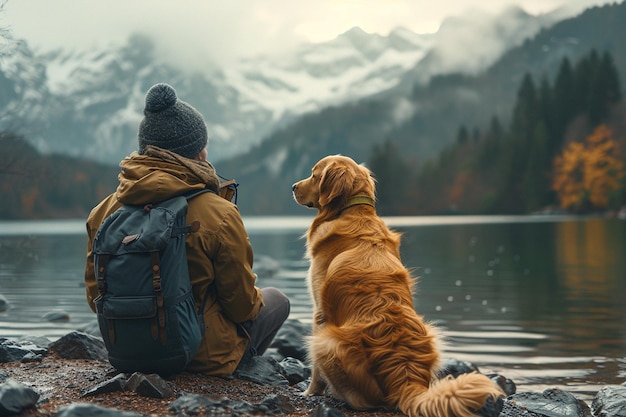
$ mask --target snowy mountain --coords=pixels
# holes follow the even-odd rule
[[[271,110],[276,121],[283,117],[317,110],[330,104],[334,105],[356,100],[394,87],[401,76],[411,69],[431,49],[432,35],[417,35],[407,30],[399,29],[392,32],[386,37],[374,34],[368,34],[356,26],[328,43],[303,45],[289,55],[265,57],[256,57],[244,60],[239,68],[229,70],[227,74],[230,84],[240,86],[239,90],[251,100]]]
[[[17,129],[44,151],[84,156],[105,162],[116,163],[136,148],[136,129],[141,118],[145,91],[154,83],[167,82],[173,85],[181,98],[192,104],[205,116],[210,131],[211,159],[215,161],[243,153],[272,133],[307,113],[400,89],[406,90],[429,81],[433,76],[453,72],[473,74],[484,70],[505,52],[561,18],[563,14],[532,16],[517,8],[510,8],[497,16],[476,12],[447,19],[436,34],[420,35],[405,29],[396,29],[386,36],[367,33],[356,27],[328,42],[303,45],[287,54],[246,58],[227,68],[211,67],[199,72],[192,72],[156,58],[154,41],[142,35],[134,35],[123,45],[101,50],[79,51],[58,51],[41,54],[33,53],[24,42],[14,41],[10,54],[0,50],[0,104],[1,110],[0,129]]]

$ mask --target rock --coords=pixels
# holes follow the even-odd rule
[[[503,390],[507,397],[516,393],[516,384],[511,380],[499,374],[492,373],[494,374],[486,374],[487,378],[488,377]]]
[[[142,415],[131,412],[120,411],[115,409],[101,407],[96,405],[85,403],[74,403],[67,406],[60,408],[55,417],[82,417],[86,416],[95,417],[140,417]]]
[[[323,404],[320,404],[314,409],[310,415],[312,417],[343,417],[346,415],[338,409],[333,407],[329,407]]]
[[[270,412],[274,414],[288,414],[295,413],[296,409],[291,402],[289,396],[280,394],[267,397],[262,401],[261,406],[266,408]]]
[[[5,338],[0,338],[0,363],[9,362],[19,362],[29,355],[46,355],[48,351],[47,349],[39,347],[27,341],[25,342],[18,342]]]
[[[438,378],[442,378],[448,375],[451,375],[455,378],[462,374],[474,372],[479,372],[479,369],[473,364],[469,362],[447,357],[442,359],[441,367],[438,373]]]
[[[310,378],[307,379],[307,380],[300,382],[294,386],[301,392],[305,392],[308,388],[310,383]]]
[[[51,342],[47,337],[39,336],[22,336],[17,341],[23,346],[31,345],[35,347],[35,349],[30,349],[34,351],[36,350],[47,351],[48,348]]]
[[[271,347],[267,349],[263,355],[263,356],[272,358],[278,362],[280,362],[285,359],[285,355],[284,357],[276,348]]]
[[[279,364],[282,369],[282,373],[288,381],[290,386],[306,380],[311,376],[311,369],[298,359],[289,357],[282,360]]]
[[[617,386],[605,386],[598,392],[592,402],[591,407],[594,416],[599,417],[626,417],[626,386],[622,385]]]
[[[55,352],[61,357],[67,359],[89,359],[107,361],[108,357],[106,349],[102,340],[93,336],[79,332],[70,332],[56,341],[50,344],[49,349]]]
[[[262,385],[275,385],[273,386],[289,385],[288,381],[281,373],[282,369],[278,363],[274,359],[263,356],[253,356],[242,360],[234,374],[235,377],[244,380],[250,381]]]
[[[306,363],[307,361],[307,350],[305,341],[305,337],[311,334],[311,326],[303,323],[296,319],[288,319],[282,326],[272,342],[271,347],[276,348],[283,357],[292,357]]]
[[[8,300],[2,295],[0,293],[0,312],[4,312],[8,310],[10,305],[9,304]]]
[[[0,386],[0,416],[6,416],[18,414],[25,410],[35,406],[38,400],[40,395],[35,391],[8,377]]]
[[[34,352],[28,352],[27,354],[22,357],[21,362],[25,363],[32,362],[41,362],[43,359],[43,355],[37,354],[32,353]]]
[[[42,316],[42,320],[50,322],[69,322],[70,320],[70,314],[63,310],[55,310],[46,313]]]
[[[503,408],[499,417],[591,417],[591,412],[588,406],[582,401],[575,398],[572,394],[556,388],[547,389],[542,393],[526,392],[515,394],[505,399]]]
[[[170,398],[175,396],[174,392],[166,381],[157,374],[144,374],[137,372],[132,374],[126,383],[125,388],[126,391],[132,391],[142,396],[154,398]]]
[[[173,412],[177,415],[200,415],[201,413],[205,415],[227,415],[226,411],[230,402],[227,398],[221,398],[217,399],[195,394],[184,394],[174,401],[169,406],[169,410]]]
[[[41,362],[45,356],[48,352],[48,347],[51,342],[48,338],[39,336],[25,336],[18,339],[17,344],[23,348],[30,350],[19,360],[22,362]]]
[[[489,396],[485,404],[475,413],[479,416],[484,417],[499,417],[502,410],[504,402],[503,397],[496,400]]]
[[[254,414],[269,415],[276,415],[292,413],[294,409],[290,402],[288,397],[284,395],[270,395],[272,396],[265,397],[261,403],[257,404],[253,404],[243,401],[233,403],[232,410],[236,413]]]
[[[81,397],[85,397],[97,395],[105,393],[124,391],[127,381],[126,374],[119,374],[114,377],[103,382],[83,393]]]
[[[92,320],[92,321],[82,326],[77,329],[79,332],[85,333],[98,338],[102,338],[102,337],[97,320]]]

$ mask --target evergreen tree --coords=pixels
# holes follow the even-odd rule
[[[609,114],[610,109],[613,104],[621,99],[619,77],[610,54],[605,52],[602,57],[595,62],[596,67],[592,69],[592,77],[590,81],[587,106],[587,112],[591,125],[595,126],[606,120]]]
[[[476,125],[472,131],[472,139],[474,143],[480,142],[479,141],[481,137],[481,135],[480,130]]]
[[[560,145],[560,140],[558,140],[555,126],[554,97],[554,91],[547,78],[543,77],[540,85],[539,92],[538,103],[539,123],[543,124],[543,129],[545,133],[543,142],[538,144],[535,140],[535,144],[546,147],[545,151],[550,155],[557,151]]]
[[[517,99],[513,110],[511,126],[511,133],[517,138],[523,141],[527,142],[531,137],[538,120],[539,112],[537,91],[531,75],[528,72],[524,77],[517,95]]]
[[[517,97],[512,116],[510,135],[511,140],[507,141],[503,149],[500,167],[501,181],[498,187],[497,197],[501,203],[501,210],[505,212],[514,213],[523,211],[525,205],[523,199],[524,194],[522,181],[527,167],[527,160],[530,149],[534,144],[534,134],[539,120],[538,97],[534,82],[531,75],[527,73],[523,79]]]
[[[553,97],[554,102],[553,109],[553,128],[551,133],[554,140],[553,147],[553,151],[557,151],[560,149],[567,125],[579,111],[580,105],[576,92],[574,71],[568,58],[566,56],[562,61],[554,84]]]
[[[479,149],[479,154],[477,160],[479,165],[483,166],[486,165],[493,165],[495,161],[499,156],[501,145],[504,135],[504,131],[498,117],[497,116],[493,116],[481,147]]]
[[[578,110],[579,113],[588,114],[589,108],[589,103],[592,80],[595,78],[595,70],[598,66],[599,58],[597,52],[594,48],[588,56],[581,59],[577,64],[575,70],[575,90],[577,93],[577,101],[579,105]]]
[[[457,135],[457,143],[462,144],[468,143],[467,142],[469,137],[469,133],[465,125],[462,125],[459,130],[458,134]]]
[[[404,162],[403,157],[397,147],[392,142],[388,140],[384,144],[374,147],[369,163],[369,165],[375,176],[377,183],[377,205],[379,213],[387,215],[394,215],[401,214],[408,204],[408,197],[410,190],[407,184],[410,184],[411,170],[409,166]]]
[[[602,57],[601,66],[605,81],[606,98],[611,103],[616,103],[622,100],[621,86],[619,73],[613,59],[612,55],[608,52],[605,51]]]
[[[546,146],[548,133],[544,123],[537,124],[533,137],[533,142],[530,147],[522,181],[523,200],[526,213],[535,211],[545,206],[549,203],[550,193],[549,195],[550,184],[548,175],[550,168],[551,160]]]

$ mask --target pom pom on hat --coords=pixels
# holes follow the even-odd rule
[[[151,87],[148,91],[145,98],[144,117],[140,124],[138,133],[139,153],[143,154],[148,144],[175,152],[184,157],[193,158],[197,156],[207,144],[208,138],[205,121],[200,113],[190,105],[179,99],[173,87],[164,83],[160,83]]]
[[[168,84],[161,83],[153,86],[147,91],[145,102],[145,111],[156,112],[176,104],[177,98],[176,91]]]

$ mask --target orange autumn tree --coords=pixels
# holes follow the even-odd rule
[[[556,192],[561,207],[568,210],[581,211],[592,209],[603,209],[608,207],[610,195],[620,187],[620,181],[625,175],[623,162],[620,158],[620,150],[611,130],[604,124],[599,126],[586,139],[585,143],[574,142],[569,144],[560,155],[555,158],[552,187]]]

